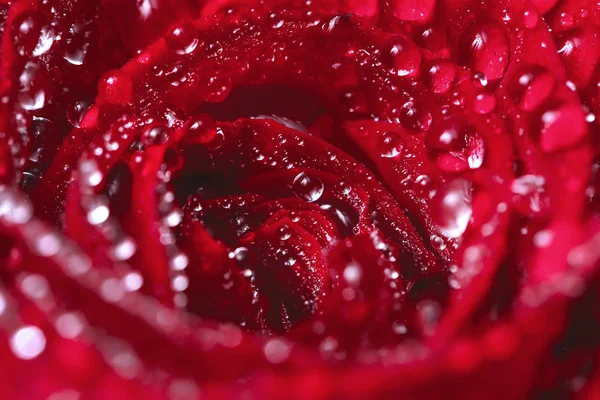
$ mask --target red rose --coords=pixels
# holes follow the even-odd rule
[[[227,398],[494,398],[597,398],[600,394],[600,317],[598,306],[600,259],[598,108],[599,10],[594,1],[329,0],[325,1],[181,0],[17,0],[0,6],[3,35],[0,63],[0,224],[2,239],[0,314],[2,389],[5,399],[137,398],[164,399]]]

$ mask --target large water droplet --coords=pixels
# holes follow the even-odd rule
[[[303,172],[296,176],[292,184],[292,188],[295,195],[299,198],[305,200],[309,202],[314,202],[320,199],[324,191],[324,184],[321,179],[315,176],[311,176],[309,173]]]
[[[543,150],[549,152],[559,150],[574,144],[581,140],[587,132],[587,125],[586,116],[582,108],[578,104],[568,103],[564,103],[548,107],[541,115],[540,121],[540,145]]]
[[[542,104],[549,97],[553,90],[555,85],[555,78],[545,67],[533,65],[521,69],[510,82],[510,91],[514,100],[520,109],[527,111],[533,110]]]
[[[87,219],[90,224],[94,225],[98,225],[104,223],[108,218],[110,214],[110,211],[108,207],[108,203],[106,199],[99,198],[93,200],[88,209],[87,214]]]
[[[476,113],[484,115],[491,113],[494,109],[496,105],[496,100],[494,95],[490,93],[482,92],[477,94],[473,100],[473,108]]]
[[[474,128],[461,119],[450,117],[442,120],[433,125],[426,136],[425,141],[428,151],[428,155],[443,171],[454,172],[479,168],[483,163],[485,152],[485,144],[482,138]]]
[[[25,67],[19,78],[19,82],[21,87],[19,93],[18,98],[21,105],[25,110],[30,111],[39,110],[43,108],[48,100],[49,92],[49,83],[46,76],[46,72],[38,63],[28,62]]]
[[[156,123],[151,125],[145,129],[142,135],[142,144],[146,147],[163,144],[167,142],[169,138],[170,132],[166,125],[160,123]]]
[[[286,225],[282,225],[278,230],[278,235],[279,239],[283,241],[287,240],[292,236],[290,228]]]
[[[65,48],[64,59],[72,65],[79,66],[83,64],[87,55],[90,44],[90,38],[93,34],[92,30],[95,24],[89,23],[76,22],[70,27],[69,34],[66,39],[66,44]]]
[[[390,131],[384,133],[378,140],[377,146],[381,156],[387,158],[392,158],[400,155],[403,149],[403,144],[401,136],[395,132]]]
[[[37,43],[42,25],[42,15],[36,11],[30,10],[17,15],[13,20],[11,30],[13,42],[18,53],[23,56],[34,50]]]
[[[523,12],[523,26],[530,29],[536,27],[538,23],[539,19],[539,15],[535,9],[527,9],[527,10]]]
[[[457,179],[440,188],[434,197],[431,201],[431,216],[439,231],[443,235],[448,238],[458,238],[465,232],[472,215],[472,197],[471,192],[472,186],[469,181],[462,179]]]
[[[168,47],[177,54],[191,54],[197,47],[199,42],[197,29],[191,24],[187,23],[173,29],[170,33],[166,35],[165,40]]]
[[[436,4],[436,0],[391,0],[387,3],[391,6],[391,11],[393,12],[394,16],[402,21],[409,21],[414,22],[420,25],[428,22],[432,17]]]
[[[15,190],[0,186],[0,218],[4,220],[6,223],[13,224],[23,224],[28,222],[33,216],[33,207],[27,198],[23,195]]]
[[[549,204],[549,199],[545,193],[545,188],[546,182],[544,176],[532,175],[523,175],[513,180],[511,184],[511,190],[514,195],[513,198],[513,202],[515,206],[522,214],[527,215],[534,213],[538,213],[546,209]]]
[[[288,358],[291,351],[291,345],[278,338],[274,338],[276,339],[271,339],[265,344],[264,349],[264,354],[267,360],[268,361],[273,364],[279,364],[283,362]]]
[[[503,28],[498,22],[491,20],[484,20],[473,25],[467,32],[463,38],[461,49],[461,59],[463,63],[469,65],[471,70],[483,73],[488,79],[492,80],[501,79],[508,65],[509,57],[509,51],[508,42]]]
[[[217,134],[217,127],[213,118],[207,114],[198,114],[190,119],[185,125],[185,134],[184,141],[192,143],[205,144],[211,142]]]
[[[403,127],[413,132],[418,133],[427,131],[431,125],[432,121],[432,116],[431,114],[424,104],[420,104],[410,101],[405,103],[400,112],[399,119]]]
[[[85,114],[90,107],[92,103],[86,100],[79,100],[67,106],[67,119],[74,127],[79,128],[82,120]]]
[[[35,358],[43,352],[46,346],[46,338],[41,329],[35,326],[26,326],[21,328],[14,333],[10,340],[10,348],[14,355],[19,358],[25,360],[30,360]]]
[[[582,86],[587,84],[593,75],[600,57],[600,49],[597,31],[595,28],[584,26],[576,28],[558,34],[555,39],[557,49],[567,73],[568,78],[572,80],[575,84]]]
[[[426,78],[434,93],[439,94],[447,93],[453,86],[456,75],[456,66],[451,61],[445,60],[435,60],[430,66],[427,72]]]
[[[421,62],[422,56],[418,47],[407,39],[401,36],[397,36],[392,39],[389,48],[388,53],[385,57],[384,61],[390,65],[393,73],[399,76],[412,76],[417,72]]]

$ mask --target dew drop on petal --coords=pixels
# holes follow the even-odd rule
[[[169,49],[180,55],[189,54],[193,52],[197,47],[199,42],[197,29],[190,23],[189,23],[175,28],[165,36],[166,43]]]
[[[76,338],[78,336],[84,331],[85,324],[81,316],[75,313],[63,313],[57,318],[55,323],[57,331],[61,336],[70,339]]]
[[[10,346],[11,350],[16,357],[25,360],[30,360],[35,358],[43,352],[46,346],[46,338],[41,329],[35,326],[26,326],[16,331],[12,336],[10,340]]]
[[[463,179],[456,179],[439,189],[431,202],[431,212],[432,218],[438,229],[441,234],[448,238],[459,238],[465,231],[471,218],[473,211],[471,201],[471,183]]]
[[[143,279],[142,275],[136,272],[131,272],[129,273],[123,277],[123,284],[126,290],[131,292],[139,290],[142,287],[143,283]]]
[[[320,199],[324,191],[324,184],[321,179],[315,176],[312,176],[307,173],[303,172],[295,177],[293,181],[292,188],[295,195],[299,198],[305,200],[309,202],[314,202]]]
[[[378,139],[377,146],[380,153],[381,157],[389,158],[393,158],[399,155],[402,151],[403,147],[402,138],[395,132],[390,131],[386,132]]]
[[[136,245],[134,241],[129,237],[125,237],[116,243],[113,248],[113,252],[114,258],[120,261],[125,261],[132,257],[135,253],[136,249]]]
[[[291,351],[291,346],[287,343],[280,339],[272,339],[267,342],[264,347],[264,353],[266,358],[270,363],[275,364],[279,364],[283,362],[288,358]]]
[[[207,114],[199,114],[187,121],[184,128],[185,132],[185,136],[184,139],[188,142],[192,143],[205,144],[211,142],[217,134],[217,127],[213,118]]]

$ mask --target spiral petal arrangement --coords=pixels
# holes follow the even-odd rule
[[[588,0],[325,0],[18,0],[0,2],[0,253],[0,370],[5,374],[0,386],[5,399],[234,399],[358,399],[369,398],[482,399],[600,398],[600,147],[596,115],[600,110],[600,5]]]

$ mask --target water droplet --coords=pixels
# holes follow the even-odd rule
[[[186,290],[188,288],[189,284],[189,279],[184,275],[177,275],[179,276],[174,277],[172,281],[171,282],[171,286],[174,291],[178,292],[182,292]]]
[[[83,48],[70,48],[65,51],[64,59],[68,62],[73,65],[78,66],[82,65],[84,61],[87,54],[87,47],[90,45],[86,43]]]
[[[14,190],[0,185],[0,216],[6,223],[13,224],[24,224],[30,221],[33,215],[33,208],[30,202],[25,196]]]
[[[535,28],[537,25],[539,20],[539,16],[536,10],[534,9],[527,9],[523,14],[523,26],[530,29]]]
[[[587,132],[587,123],[585,119],[585,112],[578,104],[570,103],[551,105],[542,113],[539,123],[540,145],[543,151],[549,152],[559,150],[574,144],[581,140]]]
[[[131,272],[129,273],[123,277],[123,285],[127,291],[133,292],[138,290],[142,287],[143,283],[143,279],[142,275],[137,272]]]
[[[538,213],[546,209],[549,205],[549,199],[545,193],[545,188],[546,182],[544,177],[542,176],[528,174],[519,177],[512,181],[511,186],[511,192],[516,195],[513,198],[513,202],[517,210],[518,210],[525,215],[529,215],[532,213]]]
[[[66,38],[66,44],[65,48],[64,59],[72,65],[79,66],[83,64],[87,55],[90,44],[89,39],[94,32],[92,32],[95,24],[87,22],[85,23],[77,22],[72,25]]]
[[[473,108],[476,113],[484,115],[491,113],[494,109],[496,105],[496,100],[494,95],[489,93],[478,93],[475,97],[473,101]]]
[[[561,28],[568,28],[572,27],[574,22],[574,18],[572,14],[567,12],[561,12],[559,16],[559,23]]]
[[[377,146],[381,156],[387,158],[392,158],[397,156],[401,153],[403,149],[403,145],[402,138],[396,132],[388,131],[381,135],[382,136],[378,139]]]
[[[115,303],[121,300],[125,296],[124,289],[122,283],[118,280],[114,278],[109,278],[102,283],[100,287],[100,291],[103,299],[108,302]]]
[[[431,216],[439,231],[443,235],[448,238],[457,238],[461,236],[467,228],[473,212],[472,206],[471,183],[463,179],[456,179],[441,187],[431,201]]]
[[[369,63],[371,59],[371,55],[368,51],[364,49],[361,49],[356,52],[355,58],[358,63],[362,66],[364,66],[368,64]]]
[[[393,332],[399,335],[403,335],[407,333],[407,326],[401,323],[394,323],[392,327]]]
[[[41,20],[42,18],[41,14],[35,11],[32,10],[23,12],[15,17],[12,23],[11,31],[14,45],[20,56],[23,56],[32,51],[35,47],[38,41],[39,36],[42,24]]]
[[[291,345],[281,339],[275,338],[276,339],[271,339],[265,344],[264,349],[264,353],[267,360],[268,361],[273,364],[279,364],[285,361],[289,357],[291,350]]]
[[[98,225],[104,223],[109,217],[110,213],[107,201],[104,199],[95,199],[92,204],[91,203],[87,212],[87,219],[90,224],[94,225]]]
[[[510,86],[511,95],[515,102],[521,110],[529,111],[533,110],[542,104],[549,97],[553,90],[555,85],[555,79],[551,72],[546,68],[541,66],[533,65],[521,69],[511,81]]]
[[[594,73],[597,62],[599,57],[597,40],[597,33],[595,28],[586,26],[584,23],[582,26],[559,33],[555,37],[555,43],[568,77],[577,85],[586,85]]]
[[[314,202],[320,199],[324,191],[324,184],[321,179],[315,176],[310,176],[307,172],[302,172],[295,177],[292,186],[293,191],[296,196],[301,199],[305,200],[309,202]]]
[[[147,127],[142,134],[142,144],[146,147],[157,145],[161,145],[167,142],[170,135],[170,131],[167,126],[161,123],[156,123]]]
[[[185,134],[184,141],[192,143],[205,144],[211,142],[217,134],[217,128],[216,123],[212,117],[207,114],[198,114],[186,122],[185,127]]]
[[[291,256],[290,256],[285,259],[284,264],[287,267],[292,267],[296,262],[297,261],[295,257]]]
[[[219,41],[215,41],[215,42],[208,43],[205,48],[206,52],[209,57],[216,57],[220,55],[223,51],[223,47],[221,43]]]
[[[232,83],[231,78],[223,74],[217,74],[209,79],[207,84],[208,94],[208,100],[216,103],[220,102],[226,99],[231,91],[232,87]]]
[[[425,142],[427,147],[429,157],[444,171],[453,172],[479,168],[483,163],[485,152],[485,144],[480,134],[470,125],[460,118],[448,117],[435,123],[429,131],[425,138]]]
[[[421,62],[422,56],[419,48],[408,39],[401,36],[396,36],[391,41],[385,62],[392,67],[392,72],[401,77],[414,75],[418,70]]]
[[[282,225],[278,230],[278,235],[279,239],[283,241],[288,240],[291,236],[291,232],[290,228],[286,225]]]
[[[170,384],[168,388],[168,395],[170,400],[192,400],[201,398],[201,392],[197,384],[193,380],[189,379],[173,379]]]
[[[435,332],[435,327],[436,327],[442,312],[441,306],[435,301],[431,300],[422,300],[416,305],[418,316],[419,321],[425,334],[429,336]]]
[[[350,263],[344,268],[343,272],[343,276],[347,283],[353,286],[359,286],[363,273],[360,266],[355,263]]]
[[[51,257],[55,255],[59,252],[61,243],[58,237],[54,233],[46,232],[41,234],[34,239],[34,250],[40,255],[46,257]]]
[[[437,235],[433,235],[430,237],[430,241],[433,248],[439,251],[442,251],[446,249],[446,244],[443,238]]]
[[[447,93],[453,86],[456,75],[456,66],[451,62],[447,60],[437,60],[432,63],[427,72],[426,79],[428,82],[434,93],[439,94]]]
[[[172,257],[170,261],[170,265],[171,269],[178,271],[181,271],[185,269],[189,264],[189,258],[183,253],[179,252]]]
[[[85,323],[83,319],[80,315],[73,313],[63,313],[57,318],[55,323],[57,332],[64,338],[73,339],[80,335],[84,331]]]
[[[14,333],[10,340],[10,348],[14,355],[19,358],[25,360],[30,360],[35,358],[43,352],[46,346],[46,338],[41,329],[35,326],[25,326]]]
[[[409,0],[390,0],[388,3],[391,7],[394,16],[402,21],[409,21],[419,25],[425,24],[432,18],[436,3],[436,0],[421,0],[417,1]]]
[[[502,78],[508,65],[509,57],[509,48],[508,43],[504,29],[499,23],[493,20],[484,20],[474,24],[466,33],[462,40],[461,53],[461,61],[470,66],[471,70],[483,73],[489,80],[496,80]]]
[[[549,230],[541,230],[534,235],[533,240],[534,243],[536,247],[541,248],[548,248],[552,243],[555,237],[555,233],[553,231]]]
[[[409,102],[405,103],[400,112],[399,119],[403,127],[415,133],[424,132],[428,130],[432,122],[432,115],[423,104],[417,104],[410,100]]]
[[[65,389],[58,391],[51,394],[47,399],[48,400],[79,400],[82,398],[81,393],[75,390],[71,389]]]
[[[79,128],[82,120],[85,114],[91,106],[90,102],[86,100],[79,100],[67,106],[67,119],[72,126]]]
[[[43,27],[40,32],[39,36],[39,40],[33,52],[33,56],[38,57],[43,55],[50,50],[54,42],[55,36],[53,31],[47,27]]]
[[[166,43],[169,48],[176,53],[183,55],[192,53],[197,47],[199,42],[197,30],[194,25],[190,23],[185,24],[177,27],[167,34],[165,38]]]
[[[46,71],[38,64],[33,62],[28,62],[25,67],[19,78],[19,82],[21,87],[18,96],[19,101],[24,110],[30,111],[39,110],[44,107],[49,99],[49,82],[46,75]]]

